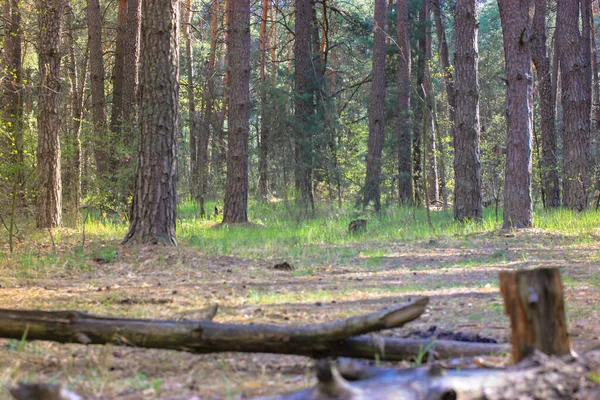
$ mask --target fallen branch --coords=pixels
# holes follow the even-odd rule
[[[193,321],[167,321],[100,317],[72,311],[53,312],[14,310],[0,310],[0,337],[31,340],[48,340],[64,343],[97,344],[109,344],[150,348],[171,349],[196,353],[239,352],[254,352],[303,355],[317,357],[346,354],[343,349],[347,346],[361,357],[373,358],[377,353],[388,359],[394,347],[386,344],[386,340],[375,342],[368,337],[347,339],[354,336],[384,329],[397,328],[419,317],[428,303],[427,297],[401,305],[368,314],[329,323],[305,327],[289,326],[221,324],[209,320]]]
[[[600,353],[590,353],[580,357],[566,356],[562,358],[552,358],[537,352],[532,358],[506,369],[492,370],[444,370],[436,365],[405,370],[381,369],[367,366],[363,367],[345,364],[335,367],[325,360],[319,360],[316,365],[317,385],[312,388],[268,399],[275,400],[349,400],[372,399],[419,400],[423,399],[432,400],[462,399],[469,400],[504,400],[525,398],[529,399],[562,400],[574,399],[583,400],[595,400],[600,398],[600,385],[592,379],[590,371],[600,368]]]

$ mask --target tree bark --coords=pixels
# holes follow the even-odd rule
[[[110,152],[109,147],[109,141],[107,134],[106,102],[104,90],[104,70],[102,40],[102,17],[99,0],[89,0],[87,6],[87,16],[89,40],[91,85],[94,153],[97,171],[100,177],[105,177],[108,171],[109,157]]]
[[[123,93],[124,71],[124,51],[125,37],[127,26],[128,0],[117,0],[118,10],[117,29],[114,62],[112,81],[113,85],[111,118],[110,123],[110,134],[121,142],[121,138],[123,111]]]
[[[557,153],[557,145],[554,114],[555,106],[553,102],[552,87],[552,80],[550,68],[550,60],[547,54],[546,24],[547,6],[547,0],[536,0],[533,22],[533,34],[531,44],[532,60],[535,66],[537,75],[538,96],[540,105],[540,123],[542,151],[541,167],[542,171],[542,194],[544,207],[555,208],[560,206],[560,196]]]
[[[294,61],[295,73],[294,77],[295,91],[294,101],[295,121],[295,182],[300,204],[306,211],[314,209],[313,189],[312,185],[313,177],[313,129],[311,121],[314,117],[313,88],[314,75],[312,71],[311,54],[311,30],[312,0],[295,0],[295,30]]]
[[[63,198],[67,199],[70,210],[75,214],[75,225],[79,224],[79,207],[81,199],[82,151],[81,133],[84,114],[85,90],[88,67],[89,52],[87,46],[84,50],[80,68],[77,64],[76,41],[74,37],[74,19],[72,14],[69,14],[68,19],[69,28],[71,31],[68,42],[69,57],[70,99],[70,110],[72,123],[70,127],[69,137],[66,141],[69,147],[65,158],[66,162],[66,190],[63,191]]]
[[[177,0],[144,0],[142,7],[142,32],[143,42],[141,74],[140,78],[142,90],[140,113],[140,133],[138,148],[134,194],[130,227],[123,243],[158,243],[175,244],[177,151],[179,77],[179,6]]]
[[[424,186],[422,166],[422,162],[423,154],[427,152],[423,147],[422,139],[423,135],[422,129],[423,116],[425,112],[424,103],[421,99],[417,99],[417,103],[413,105],[413,128],[414,132],[412,145],[413,171],[414,198],[416,206],[421,206],[424,198]],[[418,34],[418,45],[416,69],[416,92],[420,98],[423,96],[423,91],[425,80],[426,67],[429,60],[427,58],[427,34],[429,22],[430,10],[429,4],[430,0],[422,0],[419,11]]]
[[[4,35],[2,57],[2,77],[0,89],[2,95],[0,99],[0,122],[3,132],[0,142],[0,164],[7,168],[5,176],[10,176],[10,184],[20,192],[24,183],[23,165],[24,161],[23,148],[23,92],[22,47],[23,32],[21,26],[21,3],[17,0],[4,0],[3,10],[4,26]],[[4,186],[7,182],[3,182],[2,187],[5,192],[13,191]],[[11,193],[12,196],[22,199],[22,194],[16,193]]]
[[[528,228],[533,226],[533,214],[531,192],[532,160],[531,150],[532,146],[532,79],[528,3],[520,0],[498,0],[503,34],[507,93],[507,147],[504,194],[504,228]]]
[[[478,39],[477,2],[473,0],[458,0],[455,7],[456,51],[454,60],[455,68],[455,88],[456,102],[454,127],[455,131],[454,145],[455,149],[454,166],[455,181],[454,202],[454,216],[457,221],[473,220],[478,221],[482,219],[483,211],[481,193],[481,164],[479,156],[480,151],[479,96],[478,67]]]
[[[428,303],[427,297],[421,299],[372,313],[323,324],[308,326],[241,325],[216,323],[209,320],[191,321],[165,321],[101,317],[70,311],[47,312],[39,311],[0,310],[0,337],[33,340],[50,340],[63,343],[100,344],[110,343],[148,348],[163,348],[202,354],[233,351],[246,352],[262,352],[280,354],[295,354],[311,356],[345,355],[355,354],[359,357],[372,358],[374,353],[390,359],[398,359],[382,345],[386,343],[383,337],[378,347],[377,341],[367,336],[356,336],[375,331],[400,327],[420,316]],[[404,344],[402,339],[390,339],[391,349],[397,346],[401,355],[418,354],[420,344],[424,349],[431,341],[409,339]],[[467,344],[459,352],[473,353],[474,349],[479,352],[500,351],[506,347],[496,345],[491,347]],[[457,342],[446,342],[439,349],[462,348]]]
[[[412,150],[412,131],[410,109],[411,85],[410,81],[411,69],[411,48],[409,36],[409,15],[408,0],[398,0],[397,5],[397,32],[398,54],[398,141],[398,180],[399,198],[400,204],[408,205],[413,203],[413,179]]]
[[[450,128],[450,137],[455,138],[454,129],[456,101],[456,96],[454,84],[453,66],[450,64],[448,47],[445,32],[440,5],[441,0],[432,0],[433,11],[435,22],[436,32],[438,40],[438,50],[440,62],[443,70],[443,78],[449,106],[449,116],[452,124]]]
[[[124,63],[123,86],[123,138],[125,146],[129,147],[135,138],[137,130],[137,115],[139,100],[138,92],[139,70],[140,43],[141,21],[141,0],[127,0],[127,21],[126,34],[124,40]]]
[[[228,68],[230,72],[228,127],[227,178],[225,192],[223,216],[223,223],[242,223],[248,221],[247,211],[248,201],[248,148],[249,126],[249,109],[250,103],[249,90],[250,68],[250,0],[237,0],[230,3],[228,23],[227,54]]]
[[[269,47],[267,29],[267,22],[271,0],[263,0],[260,30],[260,84],[261,120],[260,131],[259,152],[260,156],[259,163],[259,197],[264,200],[267,199],[269,191],[269,164],[268,159],[269,155],[270,127],[270,123],[269,118],[272,117],[268,111],[270,106],[267,104],[266,81],[266,66],[268,50]]]
[[[191,166],[190,171],[190,178],[191,194],[192,198],[198,199],[201,192],[199,185],[199,172],[198,147],[197,142],[198,136],[198,124],[196,112],[195,91],[195,79],[194,62],[192,40],[192,5],[191,0],[187,0],[185,14],[185,23],[184,32],[186,57],[187,79],[188,108],[189,130],[190,162]]]
[[[514,361],[518,362],[534,354],[536,349],[548,355],[555,355],[562,356],[571,352],[571,346],[568,334],[564,305],[564,300],[560,272],[557,268],[543,268],[532,270],[500,273],[500,287],[505,306],[505,313],[511,318],[512,342],[512,356]]]
[[[374,31],[372,65],[372,83],[370,104],[369,111],[369,125],[368,148],[366,163],[366,174],[363,198],[363,206],[366,207],[373,200],[375,210],[379,212],[381,208],[381,182],[382,156],[385,124],[384,117],[385,95],[385,65],[386,51],[385,47],[386,29],[386,0],[376,0],[374,14]]]
[[[564,167],[563,190],[563,203],[565,207],[581,211],[587,209],[589,200],[590,184],[590,158],[591,136],[590,130],[591,100],[591,73],[589,51],[590,46],[589,25],[589,18],[583,18],[583,30],[588,29],[587,34],[579,30],[579,12],[580,4],[583,11],[589,6],[589,0],[559,0],[557,6],[557,26],[560,26],[560,34],[557,38],[559,50],[561,77],[561,99],[563,111],[564,131],[563,140]]]
[[[37,158],[38,172],[37,189],[38,187],[37,202],[38,207],[36,223],[38,228],[49,228],[61,225],[62,214],[61,189],[60,146],[59,136],[60,126],[60,114],[59,116],[61,86],[60,81],[60,50],[65,4],[63,0],[39,0],[37,7],[39,29],[38,58],[39,67],[38,132]]]
[[[314,387],[274,397],[269,397],[270,400],[360,400],[365,399],[394,400],[447,400],[451,399],[482,400],[542,399],[547,400],[594,400],[600,396],[600,386],[585,376],[600,367],[600,351],[591,351],[579,357],[566,356],[559,358],[551,358],[537,355],[519,364],[503,369],[443,369],[438,365],[430,365],[407,369],[393,369],[372,367],[342,360],[336,366],[324,359],[316,361],[316,374],[318,382]]]

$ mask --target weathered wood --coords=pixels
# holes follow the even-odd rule
[[[588,355],[575,358],[569,355],[562,358],[551,358],[539,353],[524,362],[506,369],[494,370],[444,370],[437,365],[421,367],[406,370],[384,369],[343,365],[336,367],[324,360],[319,360],[316,366],[318,382],[313,388],[270,398],[272,400],[359,400],[366,399],[389,400],[447,400],[451,399],[470,400],[492,400],[527,399],[561,400],[576,399],[594,400],[600,398],[600,385],[588,377],[589,371],[600,367],[600,355],[587,357]]]
[[[518,362],[532,354],[535,348],[548,355],[564,355],[570,353],[571,347],[568,335],[564,307],[563,292],[559,270],[555,268],[540,268],[542,269],[505,272],[500,272],[500,287],[505,306],[505,313],[510,316],[512,333],[512,354],[514,361]]]
[[[15,310],[0,310],[0,337],[31,340],[50,340],[63,343],[102,344],[108,343],[119,345],[180,350],[195,353],[210,353],[236,351],[319,356],[336,355],[336,350],[346,348],[344,339],[378,330],[399,327],[419,317],[428,303],[428,298],[422,298],[393,308],[329,323],[305,327],[291,326],[220,324],[209,320],[193,321],[166,321],[100,317],[72,311],[51,312]],[[387,346],[379,342],[368,345],[369,338],[353,338],[347,346],[354,346],[356,352],[370,358],[379,353],[388,353]]]

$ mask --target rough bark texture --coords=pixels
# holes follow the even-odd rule
[[[412,152],[413,162],[413,179],[415,204],[421,207],[424,197],[424,186],[422,166],[423,162],[423,155],[425,151],[422,141],[423,135],[423,118],[425,111],[425,103],[419,99],[427,96],[423,92],[424,88],[426,68],[428,62],[427,55],[427,35],[429,20],[429,0],[423,0],[419,11],[418,34],[418,45],[416,69],[416,90],[413,92],[417,94],[416,104],[412,105],[414,113],[413,118],[413,148]]]
[[[259,159],[259,193],[261,199],[266,199],[269,191],[269,165],[268,161],[269,153],[270,130],[269,111],[267,103],[266,86],[266,64],[269,45],[268,41],[267,24],[271,0],[263,0],[262,5],[262,13],[260,29],[260,81],[261,85],[260,90],[261,116],[259,150],[260,154]]]
[[[566,207],[581,211],[588,207],[588,199],[590,188],[589,166],[590,162],[590,106],[591,70],[585,53],[589,53],[590,42],[589,37],[579,31],[579,7],[585,8],[585,4],[589,4],[589,0],[559,0],[557,6],[557,26],[560,26],[560,34],[557,38],[559,50],[561,78],[561,99],[563,110],[564,133],[563,138],[564,169],[563,186],[563,203]],[[584,29],[586,24],[585,19],[583,23]],[[587,23],[589,30],[589,19]]]
[[[410,109],[411,85],[410,81],[411,69],[411,47],[409,37],[409,17],[408,0],[398,0],[397,5],[397,32],[398,54],[398,128],[398,170],[399,200],[401,204],[412,204],[413,200],[412,133]]]
[[[106,103],[104,88],[104,70],[102,40],[102,17],[99,0],[89,0],[87,6],[87,18],[89,39],[91,86],[94,153],[97,171],[100,176],[104,176],[108,172],[109,154],[107,132]]]
[[[4,0],[3,10],[4,26],[4,34],[1,69],[2,75],[0,86],[1,95],[0,100],[0,128],[3,132],[0,142],[0,165],[9,166],[9,170],[4,170],[5,176],[10,176],[11,184],[18,186],[23,185],[23,136],[22,127],[23,105],[23,78],[21,56],[22,58],[22,39],[20,2],[16,0]],[[2,182],[2,190],[8,192],[4,185],[8,182]],[[16,193],[12,193],[13,196],[21,197]]]
[[[148,348],[159,348],[200,353],[209,353],[234,351],[245,352],[263,352],[281,354],[296,354],[312,356],[329,355],[344,352],[344,339],[355,342],[347,352],[363,350],[363,356],[370,358],[375,354],[382,355],[383,350],[377,351],[371,338],[362,336],[352,337],[384,329],[398,328],[419,317],[424,311],[429,301],[427,297],[371,313],[322,324],[307,326],[282,326],[251,324],[246,325],[217,323],[207,319],[196,321],[166,321],[101,317],[70,311],[51,312],[19,310],[0,310],[0,337],[33,340],[51,340],[65,343],[98,344],[110,343]],[[422,340],[407,339],[417,349]]]
[[[478,24],[476,7],[478,3],[474,0],[458,0],[455,7],[456,51],[454,60],[455,68],[455,83],[456,97],[455,120],[455,149],[454,166],[455,180],[454,203],[454,218],[460,221],[469,220],[481,220],[483,212],[481,193],[481,164],[479,156],[480,148],[479,100],[478,65],[478,49],[477,38]]]
[[[192,36],[192,5],[191,0],[187,0],[185,7],[185,14],[184,31],[186,58],[185,60],[187,72],[187,84],[188,106],[190,159],[190,178],[191,194],[193,198],[198,198],[200,193],[199,186],[199,167],[197,154],[198,146],[197,148],[198,131],[196,111],[195,92],[195,77]]]
[[[536,349],[548,355],[562,355],[569,354],[571,350],[566,321],[563,292],[559,268],[541,268],[533,270],[500,273],[500,287],[505,306],[505,313],[511,318],[512,340],[512,357],[514,361],[518,362],[534,354]]]
[[[321,359],[316,362],[316,373],[318,381],[314,387],[283,395],[267,398],[271,400],[360,400],[368,399],[387,400],[504,400],[527,399],[562,400],[597,400],[600,395],[600,385],[587,377],[600,367],[600,352],[595,350],[578,357],[566,356],[559,358],[552,358],[539,354],[519,364],[503,369],[478,369],[472,370],[444,369],[438,365],[423,366],[410,369],[385,369],[363,365],[347,360],[340,360],[337,366],[333,366],[329,360]]]
[[[550,67],[550,60],[547,53],[546,22],[547,8],[547,0],[535,0],[535,12],[533,22],[533,34],[531,44],[532,60],[536,68],[538,96],[540,107],[540,123],[542,151],[541,167],[542,171],[542,193],[544,206],[548,208],[555,208],[560,206],[560,196],[557,153],[557,145],[554,114],[555,105],[553,101],[552,88],[552,81]]]
[[[229,8],[227,58],[230,75],[229,106],[228,115],[228,128],[227,177],[224,202],[223,223],[240,223],[248,221],[247,213],[248,197],[248,152],[249,116],[250,42],[250,0],[233,0]]]
[[[124,144],[128,145],[133,142],[136,135],[138,100],[139,60],[140,50],[141,10],[141,0],[128,0],[127,5],[127,24],[126,33],[124,41],[124,64],[123,87],[123,118],[122,120]]]
[[[39,29],[38,54],[39,68],[38,133],[37,161],[38,169],[37,189],[38,187],[37,204],[38,208],[36,221],[38,228],[49,228],[60,225],[62,213],[61,194],[60,145],[59,137],[60,123],[59,113],[61,84],[60,77],[60,49],[65,7],[64,0],[39,0],[37,7]]]
[[[504,228],[528,228],[533,226],[533,216],[531,192],[532,162],[532,77],[529,24],[529,10],[527,2],[519,0],[498,0],[503,34],[507,95],[507,148],[504,193]]]
[[[450,121],[454,124],[455,118],[456,98],[454,83],[453,68],[450,63],[448,47],[445,32],[440,4],[441,0],[432,0],[433,11],[438,42],[438,51],[441,64],[444,73],[443,78],[449,106],[449,113]],[[451,137],[454,138],[454,125],[451,125]]]
[[[375,0],[374,20],[375,20],[374,30],[372,66],[372,83],[369,113],[369,126],[368,149],[366,161],[366,176],[363,197],[363,206],[367,206],[372,200],[375,210],[379,211],[381,207],[381,182],[382,156],[384,136],[385,72],[385,65],[386,51],[385,47],[386,29],[386,0]]]
[[[87,77],[89,54],[86,47],[84,50],[83,59],[79,70],[77,64],[76,41],[74,37],[74,19],[72,14],[69,14],[68,19],[69,28],[71,32],[68,39],[69,58],[70,98],[70,105],[71,121],[69,135],[66,141],[68,148],[64,157],[66,167],[65,176],[66,184],[63,193],[63,199],[65,199],[71,211],[75,213],[76,219],[76,225],[79,221],[79,208],[81,196],[82,154],[81,139],[82,123],[84,115],[85,89],[85,82]]]
[[[138,242],[175,244],[176,210],[177,137],[178,127],[179,59],[179,6],[177,0],[144,0],[142,8],[142,38],[144,44],[142,52],[141,80],[140,131],[135,178],[135,186],[130,227],[123,243]]]
[[[312,152],[313,140],[313,129],[310,123],[314,109],[313,99],[312,82],[314,75],[312,71],[311,54],[311,26],[312,0],[295,0],[295,28],[294,61],[295,72],[294,76],[295,92],[294,104],[295,118],[295,159],[296,163],[295,170],[295,182],[300,202],[305,209],[314,207],[312,183],[313,171],[313,156]]]
[[[117,0],[118,10],[117,30],[115,50],[115,57],[112,80],[113,84],[112,103],[110,126],[110,130],[120,141],[120,135],[122,126],[123,108],[123,92],[124,70],[124,43],[127,26],[128,0]]]

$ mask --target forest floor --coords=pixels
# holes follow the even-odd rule
[[[219,303],[219,310],[214,321],[231,323],[304,324],[320,323],[373,311],[420,296],[430,296],[430,305],[422,317],[401,329],[386,331],[386,335],[405,336],[416,330],[438,329],[479,335],[503,342],[509,342],[510,329],[498,288],[499,271],[542,266],[561,267],[570,331],[576,351],[600,340],[600,237],[593,235],[569,235],[538,229],[509,233],[484,228],[460,235],[440,233],[407,241],[386,236],[385,241],[370,233],[336,244],[335,240],[294,245],[257,256],[265,249],[219,252],[203,250],[202,238],[195,244],[183,243],[177,248],[158,246],[120,246],[118,240],[91,239],[82,248],[76,236],[62,230],[53,247],[49,238],[38,238],[23,245],[13,254],[0,257],[0,308],[86,311],[92,314],[178,320],[203,318],[206,307]],[[20,381],[61,383],[90,399],[235,399],[280,393],[313,385],[312,360],[305,357],[238,353],[195,355],[172,351],[140,349],[114,346],[89,346],[0,340],[0,399],[10,399],[7,389]],[[246,235],[269,238],[263,226],[245,227]],[[285,260],[296,268],[292,271],[276,271],[272,266]],[[311,247],[311,251],[300,253],[289,252],[296,245]],[[123,234],[126,227],[119,227],[116,234]],[[337,225],[342,230],[346,220]]]

